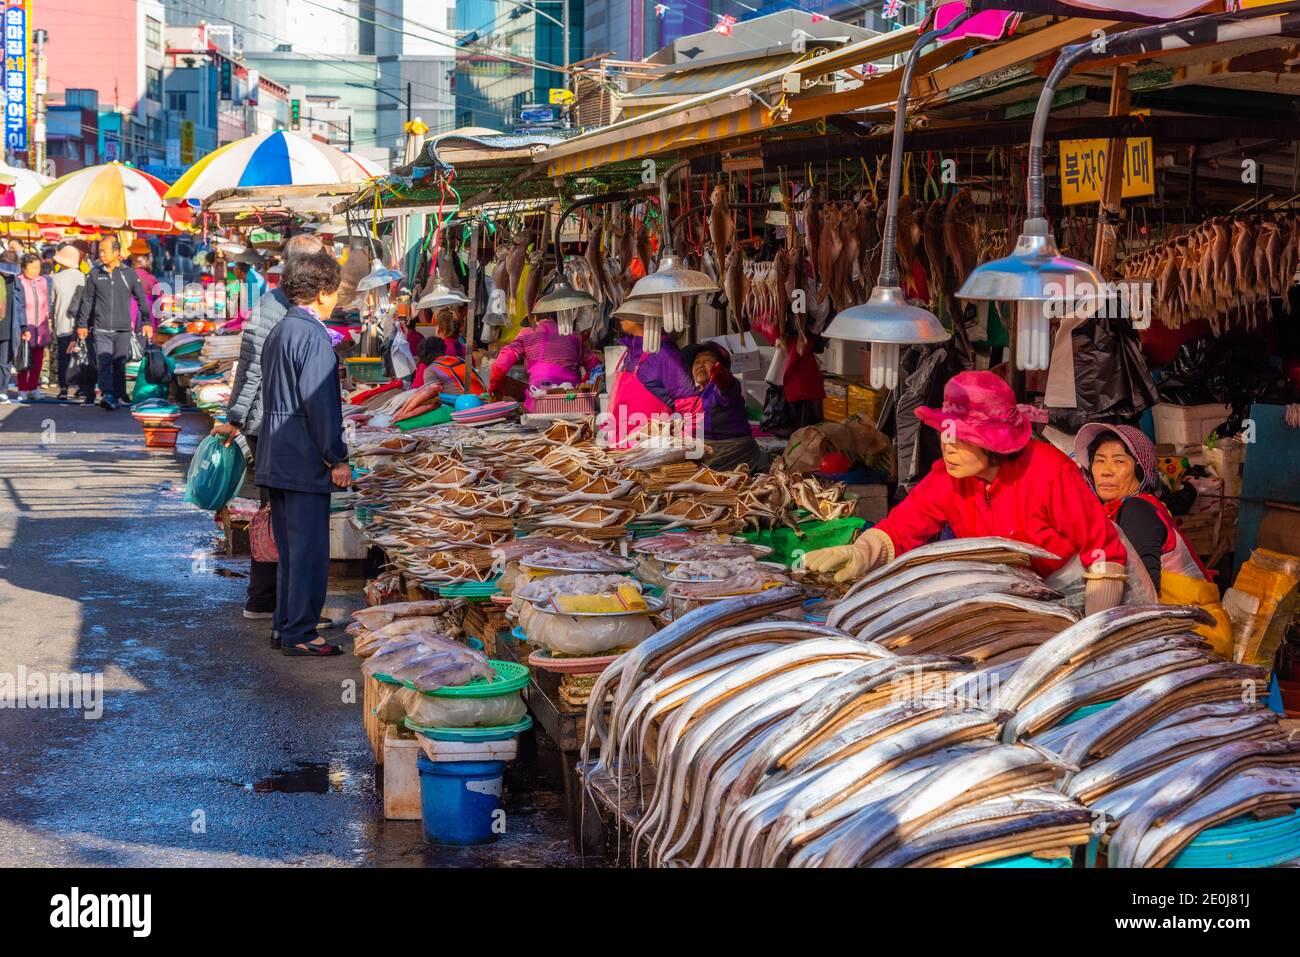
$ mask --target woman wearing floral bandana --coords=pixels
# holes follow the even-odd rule
[[[1105,513],[1118,525],[1148,571],[1163,604],[1198,605],[1215,617],[1215,625],[1203,625],[1197,629],[1212,645],[1216,653],[1228,657],[1232,648],[1231,624],[1219,600],[1219,590],[1211,580],[1213,575],[1182,536],[1167,508],[1156,495],[1161,485],[1153,442],[1139,429],[1123,425],[1089,424],[1081,428],[1075,439],[1075,459],[1100,500]]]
[[[1116,530],[1070,458],[1049,444],[1032,438],[1033,422],[1043,420],[1042,411],[1018,403],[1006,382],[991,372],[963,372],[953,377],[945,387],[943,409],[919,408],[915,413],[925,424],[939,430],[943,457],[892,512],[851,545],[810,552],[805,562],[811,571],[837,571],[836,581],[850,581],[939,535],[946,524],[958,538],[999,536],[1038,546],[1060,557],[1056,560],[1034,559],[1031,565],[1042,575],[1052,574],[1075,562],[1083,568],[1085,610],[1090,614],[1119,604],[1124,597],[1128,554]]]

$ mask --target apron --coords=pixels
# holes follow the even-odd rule
[[[1154,604],[1159,601],[1155,587],[1131,542],[1119,527],[1111,523],[1127,554],[1125,571],[1127,576],[1121,604]],[[1084,613],[1085,585],[1083,564],[1076,554],[1073,560],[1067,561],[1065,565],[1045,578],[1044,583],[1060,592],[1064,597],[1062,604],[1082,617]]]
[[[1233,638],[1231,622],[1221,603],[1218,587],[1211,581],[1212,572],[1206,567],[1173,521],[1163,503],[1156,497],[1146,493],[1137,493],[1137,497],[1151,504],[1166,527],[1168,545],[1161,553],[1161,578],[1158,601],[1163,604],[1197,606],[1208,612],[1216,621],[1211,625],[1198,625],[1194,630],[1210,643],[1215,653],[1231,660],[1233,649]],[[1117,513],[1124,499],[1103,506],[1111,516]]]
[[[669,415],[670,409],[640,382],[636,374],[645,357],[644,352],[631,372],[624,369],[626,352],[617,367],[609,405],[610,416],[602,429],[613,448],[626,448],[631,446],[636,433],[645,428],[655,415]]]

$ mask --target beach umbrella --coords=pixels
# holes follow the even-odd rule
[[[183,216],[163,205],[162,196],[168,188],[165,182],[130,166],[115,162],[86,168],[69,173],[46,186],[19,208],[19,216],[25,220],[47,225],[104,227],[156,233],[169,233],[177,230],[177,220]]]
[[[274,186],[327,185],[364,182],[385,172],[377,164],[358,155],[342,151],[333,146],[284,131],[278,131],[245,138],[226,145],[205,156],[188,169],[166,193],[166,202],[202,201],[218,190],[245,187]]]

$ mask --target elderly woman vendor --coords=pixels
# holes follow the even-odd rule
[[[810,571],[836,571],[837,582],[859,578],[872,568],[933,539],[948,525],[956,537],[1000,536],[1035,545],[1059,556],[1059,560],[1036,559],[1031,563],[1040,574],[1054,573],[1073,562],[1082,566],[1086,612],[1090,614],[1120,604],[1125,592],[1127,552],[1118,534],[1070,458],[1051,445],[1032,438],[1032,425],[1039,411],[1017,403],[1010,386],[993,372],[960,372],[945,386],[943,409],[919,408],[916,413],[925,424],[939,430],[943,457],[901,503],[851,545],[819,550],[806,556]]]
[[[1232,626],[1219,600],[1219,590],[1211,579],[1212,575],[1182,535],[1165,505],[1156,495],[1161,485],[1153,442],[1139,429],[1125,425],[1090,424],[1083,426],[1075,437],[1075,458],[1101,502],[1104,511],[1118,525],[1155,585],[1162,603],[1200,606],[1214,617],[1215,624],[1198,626],[1197,631],[1209,640],[1215,652],[1226,657],[1232,652]]]
[[[745,464],[752,472],[766,467],[766,457],[754,438],[747,414],[743,391],[739,382],[731,372],[731,356],[726,348],[716,343],[704,342],[692,345],[683,350],[683,360],[699,391],[702,404],[702,438],[711,451],[704,459],[705,464],[715,469],[726,470]]]

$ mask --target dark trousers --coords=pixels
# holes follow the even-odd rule
[[[7,394],[10,382],[11,368],[14,356],[13,349],[13,344],[11,340],[0,340],[0,395]]]
[[[101,394],[105,397],[123,401],[130,401],[127,391],[125,366],[130,354],[131,330],[118,331],[94,329],[94,346],[98,359],[99,378],[98,382]]]
[[[68,379],[68,372],[71,356],[68,350],[76,338],[75,334],[57,335],[52,362],[55,368],[55,376],[60,393],[68,391],[70,387]]]
[[[288,647],[314,640],[327,593],[329,566],[330,493],[300,492],[273,488],[269,490],[273,534],[280,559],[278,573],[277,601],[272,627],[280,633],[282,645]]]
[[[278,563],[251,560],[245,610],[252,612],[274,612],[277,606],[277,577]],[[269,489],[258,487],[259,500],[265,507],[270,501]],[[256,437],[245,432],[245,437],[256,456]]]

